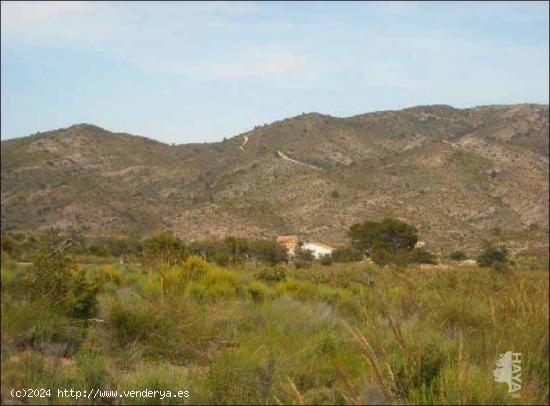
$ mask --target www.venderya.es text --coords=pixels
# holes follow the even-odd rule
[[[77,390],[73,389],[61,389],[53,390],[45,388],[34,388],[18,389],[12,388],[10,392],[12,398],[51,398],[52,395],[58,398],[64,398],[81,399],[86,398],[90,399],[121,398],[154,398],[163,400],[169,398],[189,398],[190,394],[189,390],[180,390],[176,391],[166,390],[152,390],[148,389],[138,390],[114,390],[94,388]]]

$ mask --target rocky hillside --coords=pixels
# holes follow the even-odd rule
[[[171,229],[187,239],[228,235],[273,237],[279,234],[293,233],[333,244],[343,242],[348,225],[363,219],[392,215],[417,225],[428,247],[439,251],[453,247],[475,247],[484,239],[512,240],[518,244],[547,244],[549,193],[548,187],[549,123],[548,105],[521,105],[457,109],[447,106],[425,106],[339,118],[314,113],[297,116],[259,127],[220,143],[171,146],[141,137],[111,132],[86,124],[2,142],[1,186],[2,228],[29,230],[53,226],[95,234],[146,234],[161,229]]]

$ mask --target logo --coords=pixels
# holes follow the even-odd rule
[[[521,372],[522,368],[521,363],[521,353],[515,353],[511,351],[508,351],[499,355],[495,362],[495,369],[493,370],[493,374],[495,382],[504,383],[508,384],[508,392],[514,397],[519,397],[519,392],[521,389]]]

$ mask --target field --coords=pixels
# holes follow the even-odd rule
[[[140,264],[80,263],[72,270],[82,270],[81,292],[71,313],[33,291],[32,266],[5,259],[2,270],[2,404],[11,402],[69,404],[373,404],[388,403],[439,404],[538,404],[549,403],[548,271],[528,270],[517,264],[506,272],[454,264],[443,266],[415,266],[399,269],[360,262],[350,264],[316,265],[306,268],[241,265],[223,268],[192,255],[176,266],[145,267]],[[494,382],[493,373],[497,356],[507,351],[522,353],[521,388],[513,398],[506,384]],[[159,390],[188,391],[188,397],[112,397],[106,394],[92,399],[59,396],[57,389],[87,390]],[[10,389],[51,388],[49,398],[12,399]]]

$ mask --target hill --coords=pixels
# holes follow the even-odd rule
[[[348,225],[366,218],[378,218],[391,214],[418,226],[422,238],[430,249],[446,250],[452,247],[474,248],[484,239],[510,240],[518,247],[547,245],[549,193],[548,189],[549,127],[549,105],[522,104],[458,109],[443,105],[415,107],[397,111],[385,111],[340,118],[315,113],[301,115],[261,126],[220,143],[168,145],[142,137],[110,132],[87,123],[2,142],[1,187],[2,229],[30,230],[52,226],[94,234],[147,234],[162,229],[170,229],[187,239],[229,235],[267,237],[291,233],[333,244],[343,242]]]

